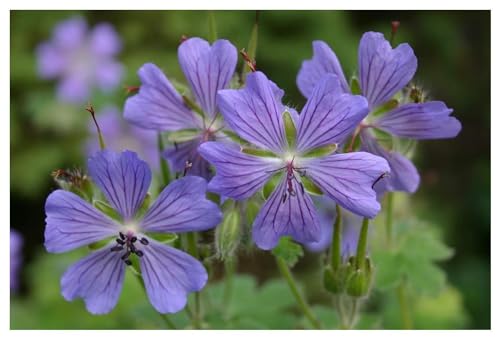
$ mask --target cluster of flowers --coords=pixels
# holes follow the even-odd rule
[[[325,42],[313,42],[314,57],[303,62],[297,78],[297,85],[307,101],[300,113],[282,103],[284,92],[260,70],[247,74],[243,87],[230,88],[238,60],[237,50],[228,40],[218,40],[211,44],[201,38],[190,38],[182,42],[178,50],[179,62],[192,94],[179,93],[160,69],[152,64],[144,64],[138,72],[141,83],[137,93],[126,100],[124,118],[133,125],[158,132],[168,132],[173,144],[163,152],[172,171],[184,173],[183,177],[172,182],[162,191],[150,207],[145,202],[152,177],[150,167],[133,152],[96,151],[89,159],[88,168],[91,179],[103,194],[109,206],[108,213],[74,193],[57,189],[47,198],[46,209],[45,247],[49,252],[60,253],[86,245],[99,244],[99,248],[69,268],[61,280],[63,296],[68,300],[83,298],[89,311],[97,314],[110,312],[118,301],[127,265],[140,270],[149,299],[159,313],[173,313],[185,308],[188,293],[202,289],[207,282],[207,272],[199,261],[187,254],[155,239],[155,233],[198,232],[216,227],[223,217],[219,206],[206,198],[206,190],[216,193],[225,199],[248,200],[263,189],[269,192],[253,223],[252,230],[253,241],[260,249],[269,250],[275,247],[281,237],[287,236],[318,251],[325,248],[332,230],[331,218],[321,217],[310,195],[321,195],[360,217],[374,218],[381,209],[378,199],[383,192],[398,190],[414,192],[419,185],[419,175],[411,161],[378,142],[376,130],[398,137],[416,140],[455,137],[462,127],[442,101],[425,101],[406,89],[416,71],[417,60],[410,46],[404,43],[393,49],[381,33],[368,32],[363,35],[359,48],[359,75],[349,85],[336,56]],[[355,141],[360,141],[359,150],[355,151]]]

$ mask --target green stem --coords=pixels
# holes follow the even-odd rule
[[[390,247],[392,240],[393,218],[392,213],[393,215],[393,201],[394,197],[392,192],[388,192],[387,194],[386,213],[386,223],[385,221],[386,229],[386,237],[387,243]]]
[[[336,208],[336,217],[334,225],[334,229],[332,241],[331,254],[331,267],[334,272],[340,267],[341,263],[341,253],[342,231],[342,221],[341,208],[337,203]]]
[[[413,322],[411,317],[408,299],[406,288],[406,284],[403,280],[399,286],[398,286],[397,290],[399,306],[401,311],[402,324],[404,329],[412,329],[413,327]]]
[[[161,318],[163,319],[167,328],[172,329],[177,329],[177,327],[175,325],[169,318],[166,314],[162,314],[160,313]],[[134,272],[134,276],[136,277],[142,288],[145,294],[147,294],[146,291],[145,287],[144,282],[141,276],[138,272]]]
[[[209,29],[209,39],[211,43],[212,43],[217,40],[217,31],[216,24],[215,15],[213,11],[208,11]]]
[[[369,219],[364,217],[363,221],[362,226],[359,237],[357,246],[356,263],[356,268],[359,269],[363,269],[364,267],[366,253],[367,241],[368,229],[369,223]]]
[[[312,312],[309,306],[306,301],[300,293],[295,281],[289,268],[284,260],[280,258],[275,257],[278,267],[282,275],[285,279],[291,291],[297,302],[299,307],[306,317],[310,322],[315,329],[320,329],[321,325]]]
[[[164,150],[164,146],[163,139],[160,132],[159,134],[158,132],[157,140],[159,152],[160,162],[160,167],[162,179],[162,187],[166,187],[168,184],[170,179],[169,176],[169,171],[168,166],[165,159],[164,159],[162,155]]]
[[[352,301],[351,310],[349,318],[348,329],[352,329],[354,327],[357,314],[358,310],[359,303],[357,298],[353,298]]]
[[[233,279],[235,267],[235,263],[234,259],[227,259],[224,266],[225,268],[225,286],[223,299],[225,305],[228,305],[230,301],[232,295],[233,285]]]
[[[192,320],[194,328],[201,328],[201,303],[200,292],[195,292],[195,307]],[[187,249],[188,253],[192,255],[193,257],[198,258],[197,238],[197,234],[194,232],[190,232],[186,234],[187,240]]]

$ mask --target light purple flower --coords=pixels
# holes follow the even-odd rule
[[[223,123],[219,117],[216,99],[217,91],[228,87],[234,73],[237,61],[237,50],[228,40],[217,40],[211,45],[205,40],[198,38],[190,38],[182,43],[179,47],[178,52],[179,63],[190,87],[195,100],[202,112],[194,112],[186,103],[182,95],[178,92],[160,69],[155,65],[149,63],[142,66],[138,72],[141,82],[139,93],[128,99],[125,105],[124,115],[127,120],[141,127],[161,131],[173,132],[183,130],[189,133],[187,138],[185,134],[181,140],[165,151],[164,156],[168,159],[171,169],[175,172],[183,172],[188,164],[192,164],[187,175],[198,175],[206,178],[210,177],[209,165],[199,154],[197,150],[199,144],[208,141],[219,140],[224,137],[222,133]]]
[[[19,276],[19,271],[22,261],[22,255],[21,250],[23,242],[21,235],[15,230],[11,229],[10,232],[10,289],[14,291],[18,289],[19,285],[18,274]]]
[[[96,87],[104,91],[109,91],[117,87],[121,80],[123,72],[123,66],[115,60],[115,56],[119,53],[122,47],[121,40],[112,26],[107,23],[100,23],[90,31],[85,20],[79,16],[60,23],[54,28],[51,40],[41,43],[36,49],[39,76],[44,79],[59,79],[57,91],[58,97],[62,100],[77,103],[85,102],[90,97],[92,89]]]
[[[431,101],[420,103],[404,103],[381,116],[368,116],[360,125],[362,145],[361,149],[386,158],[391,168],[391,175],[383,179],[377,187],[384,186],[383,190],[415,192],[418,187],[420,179],[417,170],[409,160],[399,153],[385,149],[378,142],[370,128],[376,128],[398,137],[421,140],[430,139],[453,138],[461,131],[461,123],[455,118],[450,116],[453,110],[449,108],[442,101]],[[367,98],[369,107],[372,112],[390,100],[410,82],[417,70],[417,60],[411,47],[406,42],[393,49],[381,33],[366,32],[360,41],[358,57],[358,77],[362,95]],[[327,44],[321,41],[313,41],[314,54],[312,59],[304,61],[297,77],[297,84],[304,97],[311,97],[314,88],[325,74],[335,74],[340,80],[342,90],[346,93],[350,93],[350,89],[337,57]]]
[[[207,281],[207,273],[204,267],[199,261],[183,252],[159,242],[147,235],[148,232],[185,232],[206,230],[215,227],[221,220],[221,213],[216,204],[205,198],[206,182],[203,178],[193,176],[176,180],[164,189],[142,218],[135,216],[146,195],[151,181],[151,172],[146,163],[139,159],[135,152],[125,151],[120,154],[105,150],[89,159],[88,167],[92,179],[101,190],[109,203],[120,215],[120,220],[112,219],[90,204],[71,192],[60,190],[51,193],[47,199],[45,207],[46,215],[45,246],[48,251],[54,253],[65,252],[109,238],[115,238],[102,248],[93,252],[69,268],[64,274],[61,280],[62,295],[68,300],[83,298],[90,313],[97,314],[109,313],[117,303],[122,288],[126,265],[132,264],[131,260],[138,260],[149,301],[159,313],[173,313],[182,309],[187,301],[187,293],[201,290]]]
[[[101,112],[95,115],[104,138],[105,142],[108,149],[119,152],[126,149],[136,152],[140,158],[145,160],[153,169],[159,169],[159,154],[157,144],[157,133],[151,130],[142,128],[131,124],[124,120],[120,111],[114,106],[105,107]],[[85,145],[85,152],[89,157],[96,153],[100,149],[96,127],[93,119],[89,117],[88,129],[90,133],[87,143]]]
[[[310,153],[322,147],[334,145],[347,136],[367,114],[367,101],[362,97],[342,93],[339,81],[334,75],[324,77],[315,89],[299,116],[294,110],[289,112],[296,127],[296,136],[286,136],[283,114],[287,109],[281,102],[284,92],[259,71],[248,75],[245,89],[219,91],[219,106],[226,123],[242,138],[254,145],[256,149],[243,152],[239,145],[216,142],[205,142],[198,148],[201,154],[216,167],[217,173],[208,186],[209,190],[237,200],[247,199],[262,188],[273,176],[280,175],[280,180],[255,219],[253,227],[253,238],[259,248],[268,250],[274,247],[281,236],[288,235],[300,243],[320,241],[320,221],[310,196],[306,191],[303,180],[310,180],[322,190],[324,194],[345,208],[367,217],[374,217],[380,209],[372,185],[376,178],[389,169],[384,159],[365,152],[337,154],[331,152],[322,156],[314,156]],[[270,154],[252,155],[263,151]]]

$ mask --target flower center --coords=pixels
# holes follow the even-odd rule
[[[131,265],[132,263],[129,257],[132,254],[138,255],[136,256],[141,257],[145,254],[142,250],[138,249],[138,241],[142,245],[146,246],[150,243],[144,236],[140,239],[136,236],[134,232],[129,231],[125,234],[119,231],[119,235],[116,239],[117,245],[111,248],[111,252],[117,252],[125,250],[125,253],[121,257],[125,264]]]
[[[304,188],[303,184],[296,176],[297,173],[301,177],[306,176],[306,169],[302,167],[298,167],[294,164],[295,156],[293,155],[291,159],[286,161],[285,170],[286,168],[286,179],[287,187],[285,191],[282,196],[282,203],[284,203],[288,196],[296,196],[296,192],[293,184],[294,180],[299,186],[301,190],[302,194],[304,194]]]

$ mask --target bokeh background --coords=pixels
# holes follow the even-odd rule
[[[286,91],[285,101],[301,107],[305,101],[294,83],[302,61],[312,56],[311,42],[316,39],[324,40],[334,49],[348,75],[356,72],[358,42],[363,32],[373,30],[390,34],[392,19],[402,22],[395,41],[410,43],[418,58],[419,66],[414,81],[430,92],[431,97],[445,101],[464,126],[457,139],[420,142],[414,159],[422,178],[420,189],[410,198],[411,213],[438,226],[445,242],[455,250],[454,256],[443,264],[454,292],[441,301],[457,317],[435,327],[490,328],[490,11],[261,11],[259,17],[259,35],[256,65]],[[126,285],[127,300],[134,300],[136,307],[122,301],[112,315],[105,317],[93,317],[87,314],[80,302],[66,303],[59,294],[59,277],[64,268],[81,254],[48,255],[43,249],[44,205],[47,195],[56,187],[50,174],[53,169],[85,166],[85,144],[88,138],[89,116],[83,106],[59,102],[54,94],[55,82],[41,79],[37,76],[35,50],[39,43],[49,39],[54,26],[60,21],[76,16],[84,17],[91,26],[100,22],[112,23],[123,40],[123,49],[117,59],[126,67],[123,85],[110,94],[95,93],[91,100],[98,111],[109,105],[121,109],[126,98],[124,86],[138,85],[136,71],[144,62],[154,62],[165,70],[169,76],[184,81],[177,60],[177,46],[182,35],[208,38],[208,14],[202,11],[11,11],[11,74],[10,137],[11,227],[19,231],[24,239],[22,268],[20,274],[20,288],[11,296],[11,327],[16,328],[108,328],[121,327],[154,328],[158,322],[149,305],[139,302],[144,298],[132,283]],[[240,49],[247,46],[255,16],[255,11],[214,11],[219,36],[230,40]],[[258,259],[242,259],[240,270],[253,274],[260,283],[276,274],[273,264],[265,254]],[[432,321],[424,317],[420,327],[433,327]],[[420,313],[426,314],[433,311],[424,304]]]

